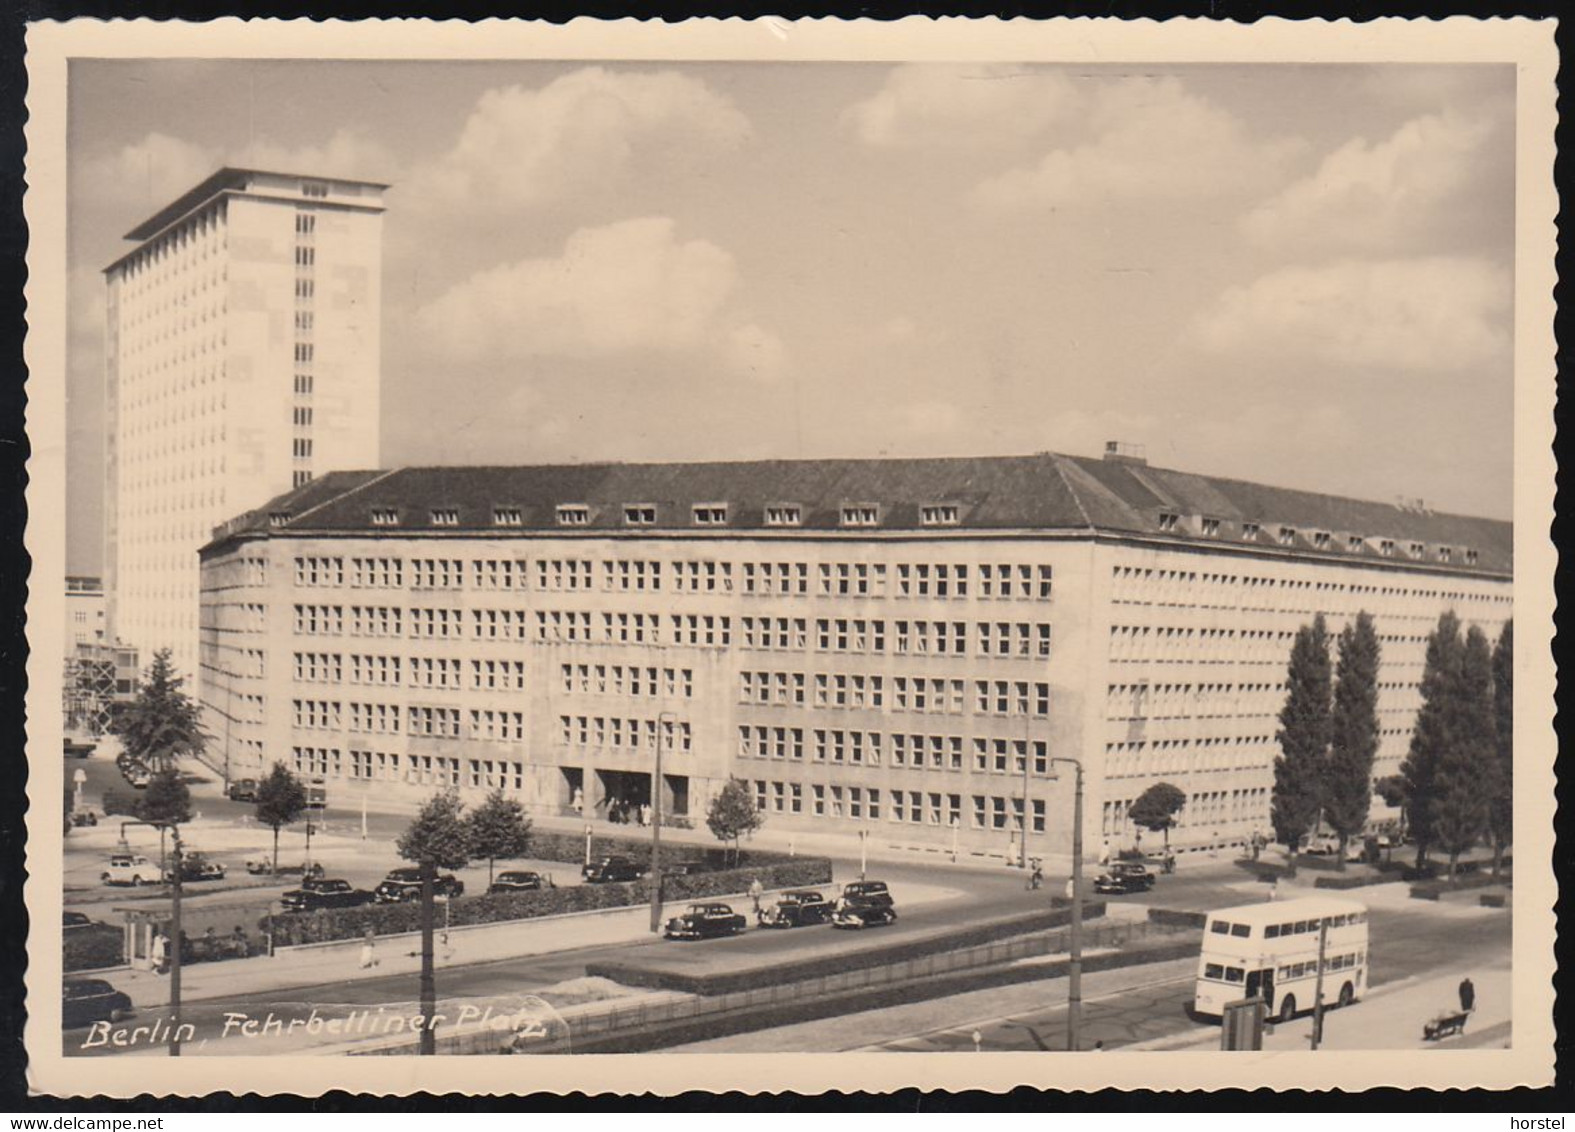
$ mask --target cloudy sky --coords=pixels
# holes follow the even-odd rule
[[[1096,454],[1108,438],[1144,444],[1153,463],[1362,497],[1421,496],[1438,508],[1507,518],[1511,514],[1514,75],[1508,67],[931,65],[186,62],[74,62],[70,74],[70,570],[98,572],[102,495],[103,267],[129,247],[122,233],[224,163],[386,180],[383,464],[1066,452]]]

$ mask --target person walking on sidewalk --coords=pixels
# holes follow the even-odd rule
[[[1466,1013],[1473,1012],[1475,1001],[1475,992],[1473,982],[1468,976],[1461,981],[1458,988],[1458,993],[1461,1010]]]
[[[752,879],[748,891],[753,903],[753,909],[758,919],[761,912],[761,899],[764,889],[758,875]]]
[[[373,968],[380,965],[375,953],[375,938],[372,929],[366,929],[360,953],[360,966],[362,970]]]
[[[152,941],[150,951],[150,956],[153,972],[162,975],[167,973],[167,941],[165,935],[161,932],[156,932]]]

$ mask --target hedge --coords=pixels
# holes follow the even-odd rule
[[[1415,884],[1410,887],[1410,895],[1414,898],[1432,900],[1438,900],[1443,892],[1490,886],[1507,882],[1507,874],[1496,879],[1487,871],[1461,873],[1457,869],[1457,875],[1453,882],[1443,879],[1430,880]]]
[[[585,856],[585,838],[583,833],[533,829],[527,854],[534,859],[583,864]],[[603,833],[598,827],[592,837],[592,853],[594,858],[612,855],[627,857],[647,867],[651,853],[649,833],[636,836]],[[670,843],[663,848],[662,859],[669,864],[679,861],[700,860],[718,870],[733,867],[731,850],[720,846],[697,846],[681,843]],[[758,849],[739,849],[737,867],[773,865],[803,859],[783,852]]]
[[[446,922],[452,927],[511,921],[644,904],[651,898],[648,879],[634,882],[578,885],[552,889],[462,898],[449,903]],[[369,929],[376,935],[392,935],[420,930],[420,904],[401,903],[272,916],[271,924],[276,947],[362,938]],[[666,878],[663,884],[663,901],[680,902],[745,891],[756,876],[767,889],[829,884],[832,864],[828,858],[798,857],[781,864]],[[269,918],[258,920],[259,930],[268,930]]]
[[[1152,907],[1147,910],[1148,922],[1164,925],[1175,925],[1184,927],[1202,929],[1206,923],[1208,913]]]
[[[63,941],[63,970],[70,972],[122,966],[125,962],[123,930],[108,924],[93,923],[83,927],[74,928],[66,932]]]
[[[776,956],[752,955],[740,961],[757,960],[753,965],[708,973],[697,973],[651,962],[593,962],[585,965],[588,977],[605,977],[624,985],[677,991],[708,996],[796,982],[958,950],[1065,926],[1070,922],[1070,908],[1047,909],[1006,919],[911,939],[884,947],[876,944],[788,961]],[[1096,919],[1106,914],[1104,902],[1087,902],[1084,907],[1085,919]]]
[[[1321,876],[1315,879],[1314,888],[1334,890],[1346,890],[1366,886],[1390,883],[1394,881],[1394,877],[1381,873],[1351,874],[1332,876]]]

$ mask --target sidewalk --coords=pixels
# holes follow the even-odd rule
[[[278,949],[275,955],[191,965],[182,968],[183,1003],[262,992],[420,972],[420,933],[378,937],[375,947],[378,966],[368,969],[360,967],[361,939]],[[507,960],[577,948],[635,942],[650,938],[648,904],[630,907],[452,928],[445,932],[439,923],[434,950],[438,969]],[[169,1003],[169,977],[148,971],[118,968],[110,977],[116,988],[127,993],[140,1011]],[[902,894],[904,906],[953,899],[963,894],[955,889],[904,883]],[[740,907],[749,905],[748,894],[716,897]],[[685,901],[669,902],[667,912],[676,913]]]
[[[1363,1000],[1346,1008],[1326,1011],[1321,1049],[1354,1051],[1384,1049],[1452,1049],[1509,1045],[1511,971],[1506,967],[1460,970],[1423,979],[1406,980],[1371,990]],[[1476,1004],[1463,1035],[1430,1042],[1423,1038],[1423,1024],[1441,1013],[1458,1011],[1458,983],[1468,975],[1476,987]],[[1308,1014],[1291,1022],[1265,1028],[1264,1051],[1309,1051],[1313,1019]],[[1204,1031],[1122,1047],[1135,1050],[1219,1050],[1219,1027],[1211,1026]]]

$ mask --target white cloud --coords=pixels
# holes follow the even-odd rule
[[[80,170],[80,189],[98,202],[144,201],[143,210],[150,214],[193,187],[224,164],[221,151],[154,131],[112,153],[89,158]]]
[[[1256,242],[1279,246],[1384,249],[1407,245],[1422,230],[1437,226],[1441,214],[1487,176],[1509,175],[1484,159],[1483,150],[1495,134],[1495,125],[1485,116],[1426,115],[1407,122],[1389,138],[1375,145],[1360,137],[1329,154],[1311,176],[1294,183],[1244,218],[1243,227]]]
[[[1089,119],[1093,132],[1090,141],[1052,150],[1034,165],[1011,170],[981,182],[972,194],[978,203],[1001,208],[1032,206],[1066,207],[1124,200],[1206,198],[1241,195],[1261,190],[1279,179],[1281,166],[1299,147],[1291,141],[1258,141],[1249,136],[1240,121],[1224,109],[1192,93],[1174,78],[1123,80],[1100,91]]]
[[[597,360],[644,351],[708,351],[745,374],[771,377],[783,363],[783,344],[768,330],[731,313],[728,305],[737,285],[735,262],[727,251],[705,240],[678,240],[672,219],[654,216],[574,231],[559,257],[529,259],[476,274],[419,310],[415,321],[424,343],[459,362],[516,362],[542,356]]]
[[[341,128],[324,144],[315,146],[285,147],[269,140],[263,140],[250,147],[236,162],[245,166],[287,172],[311,173],[323,176],[370,180],[392,180],[397,178],[397,160],[383,144]]]
[[[1512,280],[1508,270],[1483,260],[1455,256],[1369,262],[1347,261],[1320,267],[1284,267],[1246,286],[1229,288],[1192,329],[1193,342],[1212,352],[1315,359],[1333,365],[1416,371],[1457,370],[1509,362],[1511,343],[1509,316]]]
[[[412,176],[407,199],[415,205],[503,211],[537,205],[562,198],[624,173],[641,154],[718,151],[738,146],[750,136],[750,122],[730,101],[699,80],[676,72],[625,73],[591,66],[563,75],[537,90],[517,86],[490,90],[481,96],[450,153]]]
[[[1052,122],[1070,115],[1082,102],[1072,82],[1058,73],[1004,65],[961,66],[938,64],[908,64],[893,68],[879,92],[847,109],[843,120],[867,145],[885,148],[906,148],[941,144],[975,146],[1030,138]]]

